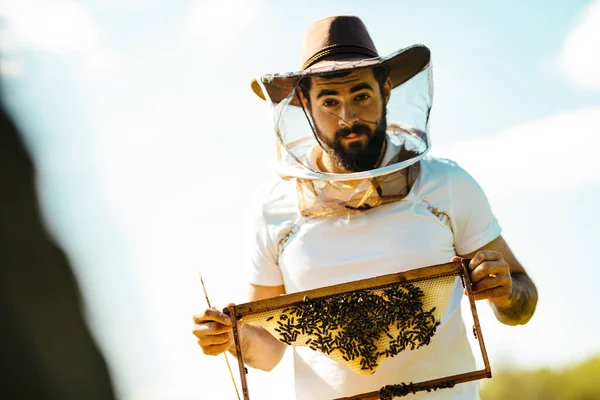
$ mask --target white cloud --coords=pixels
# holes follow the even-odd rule
[[[0,7],[0,16],[6,25],[2,32],[2,51],[8,51],[19,48],[32,48],[56,53],[60,55],[75,53],[81,54],[88,71],[92,74],[100,74],[114,71],[116,67],[116,58],[102,47],[100,41],[100,33],[83,6],[79,3],[71,0],[20,0],[18,1],[4,1]]]
[[[87,14],[81,5],[69,0],[22,0],[5,2],[0,10],[0,14],[6,19],[8,26],[6,34],[9,42],[15,44],[26,44],[61,53],[66,53],[88,49],[96,44],[98,37],[98,33]]]
[[[23,72],[21,64],[17,61],[13,59],[7,58],[0,58],[0,76],[5,77],[13,77],[20,76]]]
[[[488,192],[492,192],[498,196],[511,195],[520,190],[533,190],[563,188],[586,184],[600,179],[600,137],[597,130],[600,125],[600,106],[595,106],[530,122],[510,128],[492,138],[464,142],[443,148],[431,150],[434,154],[455,160],[475,177]]]
[[[198,47],[219,51],[227,50],[234,42],[238,35],[252,23],[262,11],[260,0],[234,0],[217,2],[217,1],[202,0],[194,3],[182,25],[184,35],[192,40],[197,42]]]
[[[600,88],[600,51],[600,1],[596,1],[585,9],[578,19],[577,23],[567,36],[563,44],[558,60],[559,64],[570,79],[581,86],[587,87]]]
[[[109,75],[117,71],[119,67],[119,63],[114,54],[101,48],[95,48],[90,51],[86,52],[84,58],[84,64],[89,75],[99,77]]]

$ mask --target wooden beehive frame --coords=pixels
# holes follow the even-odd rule
[[[491,377],[491,371],[479,321],[472,289],[468,267],[469,259],[463,259],[462,261],[454,262],[411,270],[400,273],[390,274],[368,279],[361,280],[300,292],[289,294],[228,307],[224,311],[229,314],[234,321],[248,315],[281,308],[301,302],[306,296],[312,299],[323,298],[364,289],[373,289],[390,285],[395,283],[417,281],[453,275],[460,276],[466,288],[474,323],[474,331],[478,340],[484,364],[484,369],[410,384],[410,392],[448,387],[461,383]],[[237,324],[233,323],[233,331],[244,400],[250,400],[243,356],[241,349]],[[374,400],[379,399],[379,391],[359,394],[349,397],[340,398],[335,400]]]

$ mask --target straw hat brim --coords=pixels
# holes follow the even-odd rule
[[[342,72],[375,67],[381,65],[387,67],[394,87],[401,85],[425,69],[430,62],[430,51],[425,45],[415,45],[397,51],[385,57],[364,58],[356,55],[341,59],[337,56],[335,60],[323,60],[305,70],[284,74],[268,74],[252,80],[251,87],[255,94],[265,101],[267,97],[257,79],[260,79],[272,103],[276,104],[288,97],[300,79],[309,76],[316,76],[336,72]],[[299,106],[297,98],[292,98],[291,105]]]

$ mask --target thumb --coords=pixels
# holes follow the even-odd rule
[[[242,318],[238,316],[237,319],[237,325],[238,329],[242,327],[244,323],[243,318]],[[228,303],[224,309],[223,310],[224,314],[227,308],[235,306],[235,303]],[[228,314],[229,316],[229,313]]]
[[[457,262],[462,260],[463,258],[459,256],[453,256],[451,260],[451,262]]]

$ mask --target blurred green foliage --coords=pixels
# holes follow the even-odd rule
[[[558,370],[545,369],[529,370],[510,370],[506,368],[493,372],[493,378],[482,385],[480,392],[481,400],[502,400],[511,399],[534,400],[600,400],[600,354],[576,365]]]

